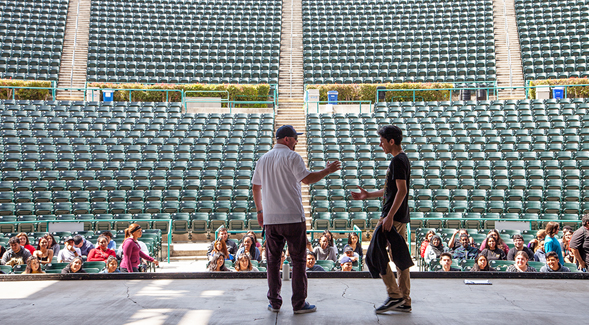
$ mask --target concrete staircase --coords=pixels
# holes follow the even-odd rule
[[[520,87],[524,86],[523,71],[520,50],[519,38],[515,16],[514,0],[494,0],[494,27],[497,75],[498,87]],[[521,99],[525,98],[525,91],[522,89],[506,89],[498,91],[498,99]]]
[[[302,4],[301,0],[283,0],[281,43],[281,51],[280,55],[278,97],[279,104],[275,121],[276,129],[283,125],[291,125],[299,132],[305,132],[306,128],[306,118],[303,106],[304,101],[303,64],[302,23]],[[303,184],[302,193],[303,205],[305,208],[308,224],[310,228],[310,202],[309,187]],[[306,135],[304,134],[298,137],[299,141],[296,147],[296,152],[300,154],[308,166],[307,154]]]
[[[66,25],[63,50],[58,83],[58,88],[84,88],[86,82],[89,26],[90,18],[91,0],[70,0]],[[84,100],[84,95],[82,91],[59,90],[56,96],[58,100]]]

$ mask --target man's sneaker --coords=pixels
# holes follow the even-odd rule
[[[408,306],[403,304],[403,305],[398,306],[393,309],[393,311],[403,312],[407,312],[408,313],[412,311],[411,306]]]
[[[316,312],[317,309],[315,305],[311,305],[307,302],[305,302],[305,304],[302,309],[294,311],[294,314],[300,314]]]
[[[399,306],[403,305],[406,301],[402,298],[391,298],[389,297],[382,306],[378,307],[375,312],[377,313],[375,314],[380,314],[393,310]]]
[[[280,308],[273,308],[271,304],[268,305],[268,310],[272,312],[276,312],[276,313],[280,311]]]

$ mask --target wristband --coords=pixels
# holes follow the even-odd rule
[[[263,210],[259,210],[261,211],[257,211],[257,214],[259,214],[263,213]]]

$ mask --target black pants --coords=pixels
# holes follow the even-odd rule
[[[121,266],[120,271],[124,273],[129,273],[129,270],[126,268],[122,268]],[[139,272],[138,268],[134,267],[133,270],[133,272]]]

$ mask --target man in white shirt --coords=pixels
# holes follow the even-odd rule
[[[295,314],[315,312],[317,307],[306,302],[307,291],[306,262],[305,256],[307,243],[305,215],[302,203],[301,182],[305,184],[314,184],[326,176],[340,169],[341,162],[337,161],[327,164],[325,169],[317,172],[311,172],[307,169],[301,156],[295,150],[299,135],[291,125],[284,125],[277,130],[276,135],[277,143],[273,149],[260,158],[256,165],[252,181],[253,196],[257,210],[257,218],[260,225],[264,227],[266,234],[267,276],[269,288],[268,295],[269,302],[268,309],[274,312],[278,312],[282,304],[280,293],[281,286],[280,269],[281,254],[287,242],[292,263],[292,287],[293,295],[292,300],[293,310]]]
[[[61,250],[59,254],[58,255],[58,262],[61,263],[68,263],[72,261],[75,257],[81,257],[82,255],[80,249],[76,247],[75,246],[73,237],[67,237],[64,241],[65,248]]]

